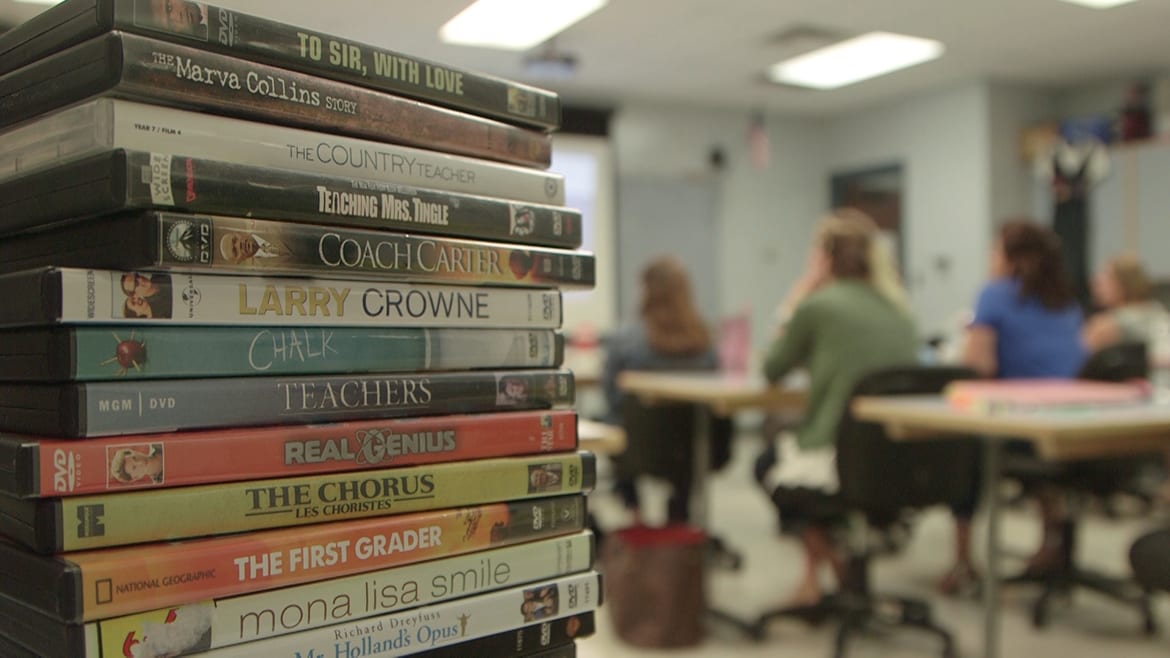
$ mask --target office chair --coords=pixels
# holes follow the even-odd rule
[[[1056,567],[1038,572],[1028,571],[1018,576],[1006,579],[1005,584],[1034,583],[1041,585],[1041,592],[1031,611],[1033,625],[1041,629],[1049,623],[1051,602],[1059,594],[1070,594],[1075,588],[1085,588],[1136,608],[1143,618],[1144,632],[1152,635],[1157,629],[1148,594],[1131,580],[1112,577],[1078,567],[1075,559],[1079,529],[1078,518],[1088,499],[1108,500],[1116,494],[1126,492],[1145,467],[1155,460],[1147,456],[1140,456],[1089,460],[1066,463],[1046,462],[1032,455],[1013,455],[1006,458],[1004,472],[1007,477],[1017,477],[1032,485],[1044,483],[1057,487],[1069,497],[1070,509],[1060,526],[1061,550]],[[1108,347],[1092,355],[1082,369],[1079,378],[1088,380],[1122,382],[1145,377],[1149,371],[1145,345],[1138,343],[1127,343]]]
[[[849,641],[855,633],[872,625],[916,628],[941,639],[943,658],[957,656],[953,635],[934,621],[930,604],[921,599],[876,594],[871,588],[869,576],[871,559],[884,552],[907,530],[909,511],[968,498],[976,485],[974,464],[979,460],[979,443],[962,438],[892,441],[881,425],[857,421],[847,409],[839,425],[837,449],[838,493],[833,497],[844,519],[851,516],[860,520],[846,545],[847,577],[839,592],[826,598],[818,612],[825,618],[837,618],[840,623],[835,641],[835,658],[845,658]],[[882,370],[867,376],[855,386],[852,396],[937,394],[951,381],[974,377],[974,373],[964,368],[936,367],[915,367]],[[813,622],[824,621],[806,608],[783,608],[763,613],[752,627],[755,638],[762,639],[771,620],[782,617],[794,617]],[[861,534],[877,534],[875,539]]]
[[[684,403],[647,403],[632,394],[623,398],[621,413],[622,425],[627,437],[627,450],[615,460],[616,474],[618,482],[632,482],[639,476],[647,475],[668,480],[674,488],[668,507],[668,520],[673,523],[685,523],[690,521],[688,494],[695,485],[695,445],[698,415],[696,405]],[[733,422],[728,418],[712,416],[708,430],[707,462],[710,471],[718,470],[729,461]],[[712,535],[709,539],[709,556],[718,565],[738,569],[742,564],[742,556],[728,548],[721,539]],[[697,477],[707,477],[706,473]]]
[[[1130,560],[1137,582],[1148,592],[1152,590],[1163,590],[1170,593],[1170,527],[1148,533],[1135,541],[1130,550]]]

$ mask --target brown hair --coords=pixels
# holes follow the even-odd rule
[[[1130,255],[1123,255],[1113,259],[1109,264],[1109,268],[1116,279],[1122,294],[1123,303],[1145,302],[1153,298],[1153,286],[1141,262],[1137,257]]]
[[[656,352],[667,354],[697,354],[705,351],[711,347],[711,335],[694,304],[689,276],[680,260],[672,256],[664,256],[651,261],[642,272],[643,294],[641,308],[641,313],[650,345]]]
[[[1054,310],[1061,309],[1073,303],[1075,299],[1072,287],[1065,268],[1059,237],[1051,230],[1027,219],[1011,219],[1000,228],[1000,239],[1003,253],[1011,276],[1020,281],[1022,297],[1036,297],[1046,307]]]

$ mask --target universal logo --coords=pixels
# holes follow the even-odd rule
[[[198,288],[195,287],[193,280],[189,280],[187,285],[181,292],[181,300],[186,307],[192,308],[198,305],[201,300],[201,293]]]

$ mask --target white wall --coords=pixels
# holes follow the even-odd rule
[[[550,170],[565,175],[567,204],[582,210],[583,248],[596,254],[596,286],[590,291],[565,291],[564,296],[564,314],[563,331],[571,335],[578,329],[602,330],[612,326],[616,320],[616,260],[611,247],[614,243],[614,157],[611,142],[604,138],[565,134],[554,135],[553,158]]]
[[[920,331],[928,333],[947,328],[949,317],[970,304],[986,279],[989,241],[992,230],[990,118],[989,88],[985,83],[972,83],[826,121],[824,128],[825,174],[896,163],[904,165],[903,229],[906,233],[906,271]]]
[[[1049,91],[1004,84],[992,84],[989,88],[990,116],[991,218],[997,226],[1002,220],[1015,216],[1030,216],[1044,222],[1048,222],[1051,211],[1046,199],[1039,199],[1037,195],[1037,181],[1033,163],[1026,160],[1021,150],[1021,137],[1026,128],[1057,117],[1057,96]],[[1046,183],[1039,186],[1045,189]]]
[[[720,263],[718,287],[722,317],[749,308],[753,315],[753,344],[761,350],[770,338],[772,311],[801,270],[814,222],[827,205],[827,186],[820,158],[821,129],[814,120],[770,118],[766,121],[771,143],[771,167],[755,170],[749,163],[745,137],[749,126],[749,114],[644,104],[621,107],[611,124],[619,186],[623,178],[659,177],[671,180],[714,181],[718,192],[713,243],[707,248]],[[726,165],[718,173],[711,168],[708,157],[714,147],[723,150]],[[650,218],[624,217],[619,214],[618,222],[656,221]],[[669,225],[663,221],[662,232],[664,242],[670,241]]]

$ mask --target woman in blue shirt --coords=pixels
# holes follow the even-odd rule
[[[1086,357],[1080,337],[1083,317],[1064,268],[1058,238],[1050,229],[1025,221],[1012,221],[1003,226],[992,253],[992,281],[980,292],[969,334],[963,361],[983,376],[1005,379],[1034,378],[1073,378],[1079,371]]]
[[[1043,378],[1074,378],[1087,358],[1081,338],[1083,316],[1064,266],[1059,237],[1048,228],[1027,220],[1013,220],[1002,225],[991,255],[991,280],[979,294],[962,361],[983,377],[1006,379]],[[970,559],[971,523],[976,501],[955,507],[957,566],[939,585],[944,592],[953,593],[974,581],[974,570]],[[1059,554],[1059,501],[1055,494],[1041,489],[1036,491],[1044,521],[1044,540],[1041,548],[1029,563],[1029,570],[1047,568]]]

